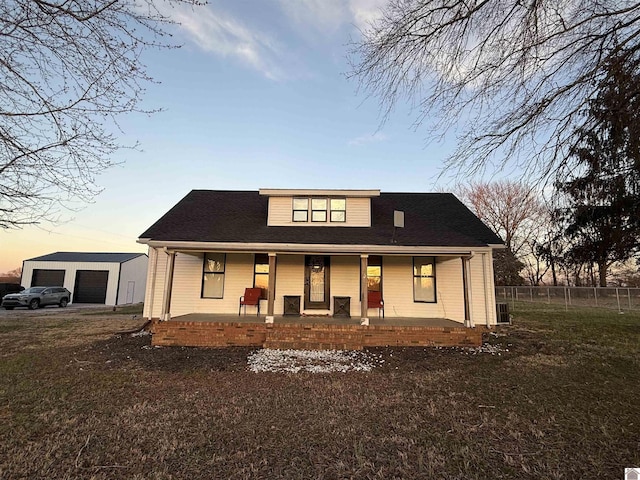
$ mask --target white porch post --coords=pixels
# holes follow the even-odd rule
[[[273,323],[274,319],[275,288],[276,286],[276,253],[271,253],[271,251],[268,255],[269,259],[269,265],[268,288],[268,298],[267,315],[265,321],[267,323]]]
[[[149,250],[149,261],[151,265],[151,274],[147,281],[150,282],[149,291],[149,297],[146,301],[148,306],[148,318],[150,321],[153,317],[153,312],[155,297],[156,277],[157,271],[158,253],[156,248],[150,247]]]
[[[471,300],[471,284],[469,276],[470,264],[470,259],[473,257],[468,257],[462,256],[461,259],[462,265],[463,287],[464,300],[465,324],[468,327],[475,327],[472,315]]]
[[[368,261],[368,254],[361,254],[361,291],[360,295],[361,297],[361,325],[369,325],[368,310],[368,279],[367,275]]]
[[[487,328],[491,328],[491,321],[493,314],[491,310],[493,304],[493,310],[495,313],[495,301],[492,303],[492,299],[495,294],[495,291],[491,292],[489,289],[489,284],[487,276],[488,276],[489,267],[488,265],[490,256],[486,253],[482,253],[482,263],[483,285],[484,292],[485,312],[485,321]]]
[[[161,314],[161,320],[166,321],[170,320],[170,308],[172,288],[175,260],[176,252],[167,252],[168,254],[167,265],[165,275],[165,281],[163,297],[163,302]]]

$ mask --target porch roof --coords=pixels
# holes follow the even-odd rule
[[[225,191],[193,190],[145,232],[140,235],[139,243],[160,243],[174,242],[310,245],[334,245],[351,246],[362,245],[396,247],[485,247],[503,242],[453,195],[446,193],[381,193],[379,197],[371,197],[371,227],[339,227],[323,228],[303,226],[267,226],[268,197],[260,195],[258,191]],[[393,215],[394,210],[405,211],[405,227],[396,229],[394,236]]]

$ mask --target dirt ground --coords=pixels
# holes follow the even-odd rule
[[[117,335],[108,339],[95,342],[74,356],[78,361],[103,362],[111,368],[119,368],[127,364],[135,363],[139,368],[176,373],[186,370],[208,372],[243,372],[247,370],[247,356],[256,351],[255,347],[206,348],[190,347],[150,347],[150,336]],[[381,347],[368,349],[365,351],[385,360],[375,368],[378,373],[389,373],[399,370],[413,372],[430,371],[437,367],[451,366],[451,362],[466,362],[465,357],[469,357],[468,349],[458,348],[414,348]]]
[[[379,348],[364,352],[379,360],[370,372],[327,373],[252,373],[246,359],[256,349],[235,347],[222,349],[151,347],[149,336],[113,335],[143,322],[129,313],[94,312],[90,315],[14,317],[0,319],[0,479],[45,478],[132,479],[289,478],[365,478],[524,479],[623,478],[624,467],[640,465],[640,403],[636,394],[639,383],[640,318],[590,311],[565,312],[523,305],[516,314],[516,324],[488,336],[484,349]]]

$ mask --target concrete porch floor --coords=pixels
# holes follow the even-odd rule
[[[414,318],[404,317],[378,318],[376,315],[368,318],[370,326],[397,326],[402,327],[411,326],[434,327],[465,328],[463,323],[443,318]],[[171,318],[172,321],[189,322],[241,323],[246,324],[265,324],[265,315],[258,316],[249,314],[245,315],[223,314],[189,313]],[[360,317],[354,317],[349,318],[343,317],[308,316],[274,316],[274,324],[295,324],[306,325],[315,324],[338,325],[360,325]]]

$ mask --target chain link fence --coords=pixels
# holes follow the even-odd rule
[[[510,303],[513,308],[514,301],[524,301],[565,305],[565,310],[572,306],[583,307],[596,307],[616,309],[620,312],[632,310],[640,310],[640,288],[604,287],[564,287],[507,286],[503,287],[496,287],[496,298],[497,302]]]

